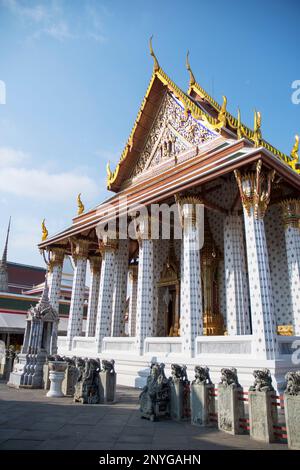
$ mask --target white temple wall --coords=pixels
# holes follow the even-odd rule
[[[284,227],[280,209],[276,204],[269,207],[269,208],[265,216],[265,229],[268,248],[270,271],[273,294],[276,320],[278,325],[292,324],[292,312],[290,290],[286,251]]]

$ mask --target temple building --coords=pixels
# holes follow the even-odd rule
[[[43,292],[44,288],[46,269],[42,267],[28,265],[7,261],[10,226],[9,222],[2,257],[0,260],[0,340],[4,343],[5,347],[13,346],[20,351],[23,341],[26,324],[26,317],[29,309],[38,303]],[[74,271],[69,257],[65,257],[63,267],[62,280],[60,288],[59,315],[60,319],[59,326],[59,335],[66,335],[71,295],[72,291],[73,271]],[[88,289],[87,286],[85,295],[87,304]]]
[[[299,140],[297,136],[289,156],[274,147],[262,137],[261,114],[255,110],[253,130],[243,124],[240,111],[234,116],[227,111],[227,99],[220,105],[197,83],[187,58],[189,84],[187,92],[182,91],[169,77],[159,64],[150,43],[150,50],[154,63],[151,79],[121,158],[113,172],[107,164],[107,187],[115,194],[89,211],[84,210],[80,197],[78,214],[68,228],[53,236],[49,236],[44,226],[44,235],[39,247],[49,257],[48,280],[50,301],[55,308],[59,300],[64,256],[72,256],[75,266],[69,318],[66,337],[58,337],[58,353],[115,359],[119,383],[138,387],[144,384],[150,361],[156,359],[166,362],[166,369],[174,362],[187,364],[189,371],[197,364],[210,366],[212,378],[217,380],[221,367],[236,366],[242,385],[249,386],[253,368],[269,367],[279,389],[282,385],[285,372],[298,366],[292,362],[293,341],[300,337],[300,183],[298,157]],[[159,226],[159,236],[152,234],[153,205],[172,209],[169,238],[162,236],[163,224],[160,211],[156,219]],[[90,284],[86,327],[83,333],[84,288],[88,264],[90,268]],[[175,210],[182,228],[180,237],[175,236]],[[135,227],[135,235],[123,236],[124,228]],[[124,328],[127,292],[129,296],[126,333]],[[117,236],[98,228],[116,227]],[[202,217],[197,217],[198,207],[202,207]]]

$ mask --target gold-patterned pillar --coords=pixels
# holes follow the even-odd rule
[[[72,255],[75,265],[74,275],[73,280],[71,301],[70,308],[67,332],[67,346],[68,350],[72,350],[72,341],[75,336],[80,336],[82,333],[82,329],[84,306],[85,294],[86,272],[87,260],[89,248],[89,241],[85,239],[76,239],[71,241]]]
[[[246,244],[251,312],[253,340],[253,345],[252,354],[265,359],[274,359],[278,351],[275,316],[267,246],[265,233],[264,218],[270,199],[271,185],[275,175],[274,171],[267,171],[262,169],[262,162],[260,159],[256,164],[255,170],[242,174],[238,171],[235,171],[235,175],[238,185],[243,206]]]
[[[288,268],[291,299],[293,334],[298,336],[300,333],[300,199],[288,199],[281,202],[282,215],[285,228],[285,237],[287,258]]]

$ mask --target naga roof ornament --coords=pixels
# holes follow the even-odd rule
[[[81,215],[85,210],[84,204],[82,202],[81,197],[81,193],[79,193],[77,197],[77,215]]]
[[[41,227],[42,227],[42,241],[45,241],[47,239],[48,235],[48,231],[45,224],[45,219],[43,219]]]

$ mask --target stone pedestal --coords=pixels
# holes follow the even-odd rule
[[[248,397],[249,399],[249,411],[250,433],[250,437],[256,440],[265,442],[267,443],[274,442],[274,431],[273,426],[278,422],[277,413],[277,407],[272,406],[272,401],[274,402],[275,391],[249,391]]]
[[[292,395],[284,394],[284,398],[285,414],[287,431],[288,447],[291,449],[300,450],[300,395]]]
[[[199,384],[191,384],[191,423],[195,425],[203,426],[209,424],[209,413],[214,413],[214,398],[211,394],[214,389],[214,384],[207,384],[201,383]]]
[[[66,362],[56,361],[52,361],[54,362],[49,362],[49,376],[51,384],[50,385],[50,389],[46,395],[48,397],[63,397],[64,395],[62,391],[62,382],[64,378],[65,374],[65,371],[67,367],[67,363]]]
[[[100,388],[101,402],[104,403],[114,403],[116,400],[116,386],[117,374],[115,373],[110,373],[106,371],[101,371],[100,374]]]
[[[177,382],[171,381],[170,386],[171,390],[170,411],[171,418],[175,420],[179,420],[183,419],[183,413],[184,391],[184,383],[180,381]]]
[[[9,386],[17,388],[43,388],[43,367],[46,361],[47,357],[47,352],[42,349],[39,353],[35,354],[18,354],[18,362],[14,366],[14,370],[10,374],[8,385]]]
[[[77,379],[77,374],[78,374],[76,366],[72,365],[68,365],[65,372],[64,378],[62,384],[62,391],[65,396],[74,396],[75,390],[75,386]]]
[[[219,384],[218,389],[218,428],[222,431],[235,435],[236,434],[242,434],[243,432],[240,426],[240,418],[244,418],[244,411],[243,402],[239,400],[240,393],[242,392],[242,388]]]

